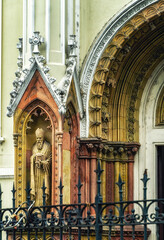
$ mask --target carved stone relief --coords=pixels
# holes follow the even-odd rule
[[[19,204],[24,201],[25,201],[26,197],[23,191],[26,187],[27,182],[30,181],[30,157],[32,154],[33,145],[36,141],[35,130],[39,127],[44,129],[46,133],[46,141],[52,144],[52,158],[53,162],[52,165],[58,168],[58,164],[54,164],[57,157],[57,151],[55,155],[54,151],[57,147],[57,143],[54,139],[52,132],[54,133],[58,129],[56,117],[54,113],[49,106],[41,101],[37,100],[30,104],[20,115],[17,126],[17,134],[15,134],[16,141],[15,148],[16,172],[16,179],[15,179],[17,190],[16,195],[17,203]],[[51,173],[53,176],[53,184],[57,186],[54,189],[53,196],[55,195],[54,191],[57,191],[58,179],[57,170],[56,173],[52,172]],[[18,117],[16,112],[15,117]]]
[[[110,83],[114,86],[116,84],[115,75],[119,69],[119,65],[122,61],[125,55],[129,54],[131,47],[127,42],[134,33],[146,22],[150,21],[150,24],[148,24],[151,30],[152,30],[157,26],[152,22],[150,20],[164,11],[164,2],[155,3],[158,1],[145,1],[132,4],[133,5],[125,10],[119,17],[119,19],[117,15],[115,21],[113,19],[113,24],[109,24],[104,31],[100,34],[101,38],[96,40],[97,41],[91,51],[86,64],[83,70],[81,80],[81,89],[83,89],[83,98],[84,108],[86,108],[90,93],[90,104],[89,108],[85,110],[86,112],[86,118],[81,121],[81,137],[87,136],[88,128],[90,124],[90,136],[97,136],[101,131],[101,127],[99,122],[101,121],[101,115],[98,111],[99,106],[102,100],[101,97],[103,93],[103,89],[102,85],[105,84],[104,80],[104,76],[102,76],[97,79],[96,75],[98,70],[102,68],[106,69],[110,73],[108,78]],[[96,118],[92,113],[93,109],[97,109]],[[99,82],[99,86],[97,86],[97,91],[94,91],[96,82]],[[89,116],[88,113],[88,109],[90,112],[90,117],[91,121],[89,125],[88,121]],[[115,62],[115,59],[119,52],[120,52],[119,56]],[[110,65],[114,60],[113,69]],[[133,38],[132,40],[134,43],[137,39]],[[103,58],[103,62],[100,58],[101,54]],[[123,27],[119,32],[117,30]],[[148,6],[152,4],[151,8]],[[92,75],[95,73],[95,76]]]
[[[160,126],[164,125],[164,88],[163,88],[160,94],[157,105],[156,110],[156,115],[155,124],[156,126]]]
[[[144,21],[143,20],[147,17],[151,18],[158,15],[157,10],[163,12],[164,8],[161,3],[157,5],[157,9],[156,10],[155,5],[151,10],[147,9],[143,11],[143,15],[140,14],[133,19],[114,37],[112,41],[106,49],[103,54],[99,61],[93,80],[91,88],[89,105],[90,123],[89,133],[91,137],[101,137],[106,138],[104,131],[106,131],[104,125],[104,113],[102,113],[102,109],[104,109],[104,95],[108,88],[113,88],[120,84],[118,91],[122,94],[126,94],[128,93],[123,93],[124,89],[121,89],[121,79],[120,74],[124,74],[124,67],[125,59],[127,60],[130,56],[131,52],[134,52],[134,48],[137,42],[145,35],[156,29],[161,24],[163,20],[163,15],[159,20],[157,16],[151,24],[143,25]],[[163,53],[163,45],[161,44],[154,49],[149,51],[148,55],[146,62],[145,60],[140,68],[131,72],[136,72],[134,76],[128,79],[126,74],[123,78],[122,76],[122,81],[126,80],[126,83],[123,82],[122,85],[127,84],[126,88],[129,88],[129,100],[127,103],[128,109],[123,110],[128,112],[126,118],[124,115],[124,122],[127,121],[127,126],[122,126],[125,132],[127,128],[128,133],[127,136],[122,137],[123,140],[127,141],[137,141],[138,139],[137,133],[138,123],[138,118],[137,114],[138,108],[138,102],[140,98],[141,92],[141,86],[144,87],[146,79],[148,78],[148,71],[150,75],[151,70],[155,64],[159,62],[162,57]],[[137,24],[140,29],[136,30],[136,24]],[[108,109],[111,115],[112,109]],[[119,118],[119,108],[117,113]],[[119,96],[116,96],[118,100],[119,100]],[[112,94],[109,99],[113,97]],[[119,103],[115,102],[115,104],[121,104]],[[125,104],[123,101],[122,105]],[[152,24],[154,26],[152,29]],[[108,87],[105,85],[108,84]],[[116,118],[116,112],[115,115]]]
[[[36,206],[39,206],[43,204],[43,193],[42,188],[44,184],[46,188],[45,190],[46,198],[46,204],[50,206],[51,188],[51,167],[52,155],[51,144],[45,140],[45,131],[41,128],[37,128],[35,132],[36,137],[36,141],[32,148],[32,154],[30,158],[30,184],[31,190],[30,195],[31,193],[31,199],[36,201],[35,202]]]

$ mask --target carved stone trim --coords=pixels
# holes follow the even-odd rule
[[[138,143],[118,142],[114,142],[106,141],[101,139],[95,138],[81,138],[80,140],[79,138],[80,150],[80,154],[79,158],[82,159],[92,159],[92,155],[90,158],[88,153],[87,155],[86,152],[96,151],[97,153],[97,157],[105,161],[116,162],[133,162],[134,160],[134,156],[137,152],[139,150],[140,144]],[[85,152],[84,150],[85,148]],[[100,156],[101,154],[101,158]]]
[[[158,40],[161,33],[161,41],[162,39],[162,35],[161,24],[163,20],[163,16],[158,18],[159,11],[164,12],[164,1],[161,1],[160,4],[153,5],[151,8],[148,8],[138,15],[125,25],[114,37],[112,41],[105,50],[100,59],[94,76],[90,93],[89,106],[89,136],[94,137],[101,137],[108,140],[112,139],[117,140],[116,130],[114,136],[113,129],[113,122],[121,122],[120,128],[124,131],[120,133],[119,137],[121,141],[138,141],[137,128],[138,130],[138,117],[137,113],[142,89],[150,74],[150,70],[162,59],[163,49],[162,43],[155,45],[155,43],[149,46],[149,51],[145,56],[143,63],[137,65],[138,68],[136,72],[135,65],[131,68],[130,63],[130,59],[137,62],[137,55],[141,55],[141,52],[145,53],[144,47],[147,47],[148,43],[145,39],[145,44],[136,46],[140,38],[148,33],[149,42],[152,35],[152,42],[154,40],[153,36],[157,36]],[[103,120],[103,114],[109,112],[109,105],[112,119],[111,123],[107,124]],[[154,29],[158,29],[150,34],[152,30],[150,23],[148,24],[144,24],[148,17],[153,19]],[[106,92],[108,95],[108,103],[104,102]],[[125,98],[124,94],[131,100],[124,102]],[[124,123],[117,118],[120,116],[124,119]],[[135,61],[133,52],[127,55],[133,48],[135,55]],[[126,74],[123,69],[125,68],[130,70]],[[122,114],[126,111],[128,112],[128,117]],[[111,136],[108,133],[108,126],[110,130]],[[127,119],[128,125],[124,124]],[[112,88],[117,87],[116,91]],[[129,87],[129,91],[125,90]],[[105,104],[108,107],[105,109]],[[121,94],[117,95],[119,91]],[[128,131],[127,135],[124,133]],[[114,102],[112,99],[113,96]]]
[[[14,147],[18,147],[18,137],[21,136],[19,133],[13,133]]]
[[[34,32],[34,37],[29,40],[33,47],[33,56],[29,59],[28,68],[22,69],[23,64],[22,55],[22,39],[19,39],[19,43],[16,45],[19,50],[19,55],[17,63],[19,69],[15,73],[16,78],[13,82],[14,87],[10,95],[11,96],[9,105],[7,108],[7,116],[11,117],[14,113],[22,97],[36,70],[39,71],[46,85],[55,101],[58,106],[59,112],[61,114],[65,114],[66,110],[66,104],[71,83],[72,79],[74,77],[80,111],[81,117],[83,117],[83,107],[81,97],[79,93],[80,92],[79,87],[77,80],[76,65],[76,56],[74,53],[76,46],[75,39],[69,42],[69,46],[70,50],[69,52],[69,56],[66,63],[66,70],[65,75],[61,81],[59,82],[58,86],[55,85],[56,79],[48,74],[50,69],[46,64],[44,56],[39,54],[39,45],[43,42],[43,38],[39,34],[39,32]]]
[[[81,137],[86,137],[88,136],[89,118],[89,113],[88,115],[89,107],[88,105],[91,86],[93,80],[93,76],[95,72],[96,67],[101,56],[107,46],[118,31],[121,28],[133,17],[143,10],[144,9],[153,4],[159,2],[158,0],[144,0],[140,1],[136,1],[131,3],[127,5],[125,9],[123,10],[118,14],[110,21],[108,23],[99,35],[97,39],[91,49],[84,66],[82,73],[80,82],[81,86],[81,88],[83,91],[83,100],[84,108],[86,112],[86,116],[81,123]]]
[[[10,94],[11,97],[9,105],[7,108],[8,112],[7,111],[7,116],[10,117],[13,115],[23,95],[33,76],[36,70],[38,70],[40,73],[45,83],[51,94],[58,106],[60,106],[61,102],[59,97],[57,96],[55,92],[56,88],[54,84],[55,79],[50,77],[47,73],[48,73],[45,66],[43,65],[44,59],[44,57],[42,56],[37,56],[34,58],[33,56],[30,60],[31,64],[29,68],[30,69],[25,69],[21,71],[19,71],[19,75],[16,71],[16,80],[13,82],[14,88],[12,92]]]
[[[155,124],[157,126],[163,126],[164,124],[164,86],[160,94],[157,105],[156,109],[156,113]]]

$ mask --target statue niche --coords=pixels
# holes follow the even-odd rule
[[[27,181],[30,182],[31,192],[30,192],[32,200],[35,200],[35,206],[39,206],[43,205],[43,180],[45,183],[46,205],[51,205],[51,177],[52,171],[51,167],[52,161],[52,150],[51,141],[52,133],[51,122],[46,112],[42,108],[37,108],[31,113],[27,122],[26,133],[26,155],[27,167],[26,171],[27,175]]]
[[[47,142],[44,137],[44,131],[42,128],[38,128],[35,132],[36,136],[36,142],[33,146],[32,151],[32,155],[30,159],[30,176],[31,194],[32,199],[35,200],[35,203],[38,207],[38,205],[42,205],[43,200],[42,199],[43,192],[42,189],[43,184],[43,180],[45,181],[46,191],[45,189],[46,197],[46,203],[48,204],[50,201],[50,168],[52,156],[50,143]]]

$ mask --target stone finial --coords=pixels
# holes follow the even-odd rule
[[[76,35],[70,35],[68,42],[68,55],[69,57],[73,56],[71,57],[76,57],[75,50],[77,47],[77,43],[75,39],[76,37]]]
[[[17,44],[17,48],[19,51],[19,57],[22,58],[23,42],[23,38],[19,38],[19,42]]]
[[[40,53],[39,49],[39,45],[44,42],[44,38],[39,35],[40,32],[36,31],[35,30],[33,37],[29,39],[29,43],[33,46],[33,53],[35,54],[39,54]]]

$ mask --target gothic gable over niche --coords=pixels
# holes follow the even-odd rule
[[[39,71],[37,70],[36,70],[31,80],[22,97],[17,107],[17,108],[24,109],[30,104],[36,100],[41,100],[41,101],[49,104],[55,106],[54,100],[50,92],[42,78]],[[57,109],[57,106],[56,107]]]
[[[37,181],[36,187],[32,185],[35,181],[31,179],[36,178],[35,160],[31,160],[32,156],[37,156],[38,152],[34,155],[34,146],[36,146],[37,135],[36,134],[37,130],[44,132],[43,137],[43,148],[40,148],[40,154],[42,154],[42,158],[45,157],[45,161],[49,161],[49,168],[44,172],[41,167],[37,168],[43,173],[48,175],[43,176],[46,184],[46,189],[50,189],[52,186],[52,191],[48,190],[48,196],[47,203],[57,203],[57,199],[55,197],[57,190],[59,176],[61,176],[61,152],[58,156],[59,149],[61,132],[62,132],[61,125],[61,117],[58,110],[59,99],[52,88],[52,83],[48,82],[43,73],[36,63],[35,61],[27,77],[25,83],[23,84],[17,97],[13,98],[13,104],[11,107],[14,113],[14,131],[15,161],[15,185],[18,190],[16,194],[16,199],[17,205],[25,201],[26,197],[23,191],[27,186],[28,181],[34,194],[36,203],[41,204],[40,196],[42,192],[41,188],[42,180],[42,176],[39,184]],[[48,160],[45,150],[48,145],[49,147],[49,154],[52,157]],[[33,168],[35,173],[31,176]]]
[[[21,71],[20,72],[20,68],[15,74],[16,74],[16,78],[14,82],[13,83],[14,88],[12,92],[10,94],[11,97],[9,106],[7,108],[8,111],[7,114],[9,117],[13,115],[24,94],[28,95],[27,94],[26,91],[28,92],[29,96],[27,96],[27,98],[30,96],[34,98],[34,96],[37,97],[36,94],[40,94],[44,95],[43,93],[45,90],[44,91],[45,85],[49,92],[60,110],[62,107],[62,102],[60,98],[60,93],[54,83],[55,83],[56,79],[51,77],[50,77],[48,73],[49,69],[47,66],[44,66],[44,57],[42,56],[34,56],[36,57],[31,57],[30,60],[31,64],[29,69],[25,69]],[[42,77],[38,79],[38,73]],[[28,89],[30,85],[30,92],[26,90]],[[33,80],[35,75],[37,75],[36,76],[35,80],[31,81]],[[40,80],[40,79],[42,79],[42,84]],[[24,100],[27,101],[27,99]]]
[[[75,49],[74,42],[76,41],[71,41],[69,47],[71,50],[69,51],[68,58],[66,62],[66,70],[65,74],[59,82],[57,86],[55,83],[56,79],[48,74],[49,70],[49,67],[45,65],[45,58],[40,54],[39,49],[39,45],[44,41],[41,41],[42,38],[36,30],[33,37],[29,41],[33,48],[33,56],[29,60],[27,68],[23,69],[23,65],[22,50],[23,52],[22,43],[22,38],[19,39],[19,43],[16,45],[19,50],[19,55],[17,63],[19,69],[15,72],[16,78],[13,83],[14,88],[10,95],[11,97],[9,105],[7,108],[7,116],[11,117],[14,113],[34,74],[37,70],[39,72],[42,78],[44,83],[52,96],[58,107],[59,114],[65,114],[66,110],[66,104],[70,88],[71,82],[74,81],[76,86],[76,90],[78,93],[78,100],[81,116],[83,113],[81,101],[81,97],[79,93],[79,85],[77,80],[76,67],[76,60],[74,52],[74,47]]]

